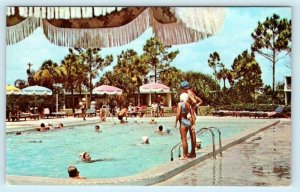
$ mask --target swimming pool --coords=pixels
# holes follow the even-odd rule
[[[71,129],[68,128],[46,132],[30,132],[20,135],[7,134],[6,139],[6,171],[7,175],[35,176],[41,176],[59,178],[68,178],[67,169],[68,165],[75,165],[79,170],[81,175],[90,178],[110,178],[133,175],[139,173],[168,161],[170,161],[170,150],[172,146],[180,141],[179,131],[172,128],[174,121],[164,121],[160,122],[156,125],[149,125],[148,121],[140,124],[132,123],[124,125],[100,124],[102,131],[101,133],[96,133],[93,126],[75,127]],[[256,120],[252,119],[246,120],[245,119],[235,121],[213,120],[198,121],[199,127],[212,126],[220,128],[223,139],[239,133],[247,129],[266,122],[268,120]],[[78,154],[84,151],[90,152],[92,159],[102,159],[103,161],[92,163],[84,163],[79,161]],[[159,135],[153,132],[157,129],[158,125],[163,125],[164,129],[171,128],[171,135]],[[201,137],[204,146],[209,145],[211,141],[211,136],[207,134]],[[150,145],[141,145],[141,139],[143,135],[147,135],[150,139]],[[32,141],[41,141],[41,143]]]

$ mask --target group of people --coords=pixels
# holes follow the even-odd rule
[[[196,149],[201,149],[201,140],[198,138],[196,138],[195,126],[196,118],[196,113],[195,111],[202,102],[200,98],[195,95],[187,81],[183,81],[180,85],[180,89],[181,93],[180,97],[180,101],[177,106],[176,118],[174,128],[177,128],[178,121],[180,125],[180,132],[183,151],[183,156],[178,159],[185,160],[189,158],[193,158],[196,157]],[[79,172],[75,166],[69,166],[68,171],[70,177],[77,179],[85,179],[85,177],[79,176]],[[128,106],[124,106],[118,114],[118,118],[122,124],[127,122],[123,118],[125,117],[127,121],[128,113]],[[86,151],[80,156],[84,162],[93,162],[90,156]],[[191,150],[188,154],[188,149],[187,134],[189,132],[191,140]],[[142,144],[149,144],[149,138],[146,136],[142,136]],[[166,134],[163,131],[163,126],[159,126],[158,130],[156,132],[160,134]],[[100,127],[96,124],[95,129],[96,132],[101,132]],[[156,122],[153,119],[150,123]],[[154,107],[159,106],[154,102],[155,106]],[[167,130],[167,134],[171,130]],[[160,114],[162,117],[163,111]],[[160,110],[164,110],[161,107]],[[85,119],[85,116],[82,117]]]
[[[78,174],[80,173],[77,168],[78,167],[76,167],[72,165],[68,167],[68,173],[70,178],[77,179],[86,179],[86,177],[83,177]],[[89,153],[88,152],[84,152],[79,155],[79,156],[82,162],[88,163],[92,163],[98,161],[100,160],[92,160],[92,159]]]
[[[163,117],[164,115],[164,103],[163,99],[159,94],[157,97],[157,101],[153,101],[151,105],[151,116],[154,117]]]
[[[180,101],[177,106],[177,110],[175,123],[174,128],[176,128],[179,121],[180,125],[180,131],[182,144],[183,152],[183,156],[179,159],[184,160],[196,157],[196,151],[195,153],[196,145],[196,137],[195,126],[196,116],[195,111],[198,105],[199,106],[202,102],[202,100],[198,97],[195,94],[192,90],[188,82],[187,81],[183,81],[180,85],[180,89],[181,93],[180,97]],[[190,134],[191,142],[191,149],[190,153],[188,153],[187,132],[191,133]]]
[[[60,129],[64,127],[65,126],[61,123],[60,123],[56,126],[55,127],[51,124],[49,123],[47,126],[43,123],[41,123],[40,126],[35,128],[35,130],[40,131],[47,131],[54,128],[55,129]]]
[[[78,171],[77,167],[76,167],[72,165],[71,164],[68,168],[68,173],[70,178],[77,179],[86,179],[86,177],[82,177],[79,175],[79,171]],[[102,159],[92,159],[90,154],[87,152],[83,152],[79,154],[79,157],[82,162],[87,163],[91,163],[99,161],[102,161]],[[95,132],[99,133],[102,132],[99,125],[95,125]]]

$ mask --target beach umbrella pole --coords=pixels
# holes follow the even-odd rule
[[[58,93],[56,93],[56,114],[58,111]]]

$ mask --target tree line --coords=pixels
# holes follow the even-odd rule
[[[174,103],[178,101],[178,85],[182,80],[186,80],[190,83],[197,95],[201,97],[206,105],[220,105],[236,103],[247,103],[260,102],[283,103],[283,83],[279,83],[275,86],[275,67],[279,60],[287,54],[291,52],[291,20],[281,19],[278,15],[274,14],[271,18],[267,17],[263,23],[258,22],[257,26],[252,33],[253,43],[250,50],[245,50],[234,59],[230,69],[226,68],[218,52],[210,53],[207,64],[213,69],[213,75],[204,74],[200,72],[192,71],[185,72],[170,64],[180,52],[178,50],[170,51],[171,46],[166,46],[157,39],[153,37],[147,40],[143,48],[143,53],[139,55],[135,50],[129,49],[120,53],[117,57],[116,64],[111,71],[105,72],[98,82],[93,85],[93,80],[98,77],[100,72],[106,67],[111,65],[114,59],[112,55],[101,56],[101,48],[70,48],[68,53],[59,65],[51,60],[45,61],[37,71],[32,71],[30,63],[27,72],[27,81],[19,79],[15,81],[15,87],[22,88],[33,85],[41,85],[49,88],[56,92],[62,93],[61,89],[54,86],[55,83],[61,83],[64,90],[70,92],[72,99],[72,110],[78,104],[74,102],[74,91],[81,93],[83,88],[87,89],[89,93],[89,100],[92,101],[92,90],[97,86],[104,84],[112,85],[121,88],[124,94],[118,99],[123,100],[128,97],[133,93],[139,93],[139,86],[149,82],[150,77],[156,82],[162,83],[172,88],[173,93],[172,95]],[[258,54],[271,61],[273,73],[272,82],[272,87],[263,84],[261,77],[261,68],[255,57]]]

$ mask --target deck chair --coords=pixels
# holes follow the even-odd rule
[[[288,117],[285,109],[284,106],[279,106],[274,110],[276,111],[271,114],[267,116],[271,118],[273,117],[274,118],[279,118],[283,117],[286,118]]]
[[[61,118],[67,115],[66,112],[53,112],[50,114],[54,117]]]
[[[20,117],[20,113],[18,109],[14,109],[10,111],[9,114],[9,122],[10,120],[13,121],[19,121]]]
[[[51,115],[49,108],[44,108],[43,113],[43,117],[49,118]]]
[[[96,111],[93,107],[93,109],[87,109],[86,114],[88,116],[96,116]]]
[[[77,111],[76,109],[73,115],[75,117],[80,117],[82,114],[82,110],[81,109],[77,109]]]
[[[138,111],[138,115],[141,117],[143,117],[147,115],[147,106],[146,105],[142,105],[142,107],[141,105]]]
[[[254,113],[253,111],[251,116],[257,118],[276,118],[283,117],[287,118],[288,116],[286,112],[285,113],[285,109],[284,106],[279,106],[274,110],[276,111],[268,112],[259,111],[255,112]]]

